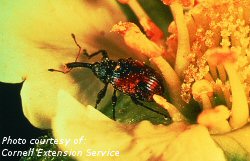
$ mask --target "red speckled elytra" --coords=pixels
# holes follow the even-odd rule
[[[141,101],[149,102],[153,102],[153,94],[162,95],[164,90],[161,76],[152,68],[137,60],[130,58],[124,59],[120,59],[116,61],[110,60],[106,51],[104,50],[100,50],[92,54],[88,54],[86,50],[82,50],[81,46],[76,41],[74,34],[71,34],[76,44],[79,48],[79,52],[75,62],[68,63],[64,65],[70,70],[64,71],[52,69],[47,69],[50,71],[54,71],[66,73],[70,71],[73,68],[80,67],[87,68],[91,69],[94,74],[104,83],[104,88],[98,93],[95,108],[96,108],[105,95],[109,83],[113,86],[114,90],[112,98],[113,114],[113,119],[115,119],[115,108],[117,100],[116,93],[117,90],[127,95],[129,95],[134,103],[166,117],[168,117],[167,115],[162,113],[143,104]],[[102,54],[102,61],[98,62],[91,63],[77,62],[77,59],[81,52],[89,58],[91,58],[99,54]]]

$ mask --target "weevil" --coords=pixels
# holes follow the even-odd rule
[[[124,94],[128,95],[135,104],[143,107],[151,111],[161,115],[167,118],[168,116],[158,111],[143,104],[143,102],[153,102],[153,94],[163,95],[164,89],[162,76],[154,70],[154,69],[142,62],[131,58],[122,59],[118,59],[117,61],[109,59],[108,53],[104,50],[100,50],[91,54],[90,54],[84,49],[77,43],[76,38],[74,34],[72,34],[72,38],[79,49],[79,51],[74,63],[72,62],[65,64],[66,70],[47,69],[52,72],[55,71],[57,72],[68,73],[71,69],[79,67],[86,68],[90,69],[97,78],[104,83],[104,87],[98,92],[95,107],[95,109],[104,97],[106,93],[108,85],[111,84],[114,89],[112,97],[112,105],[113,119],[116,120],[115,113],[115,108],[117,100],[116,92],[119,91]],[[90,63],[82,62],[76,62],[80,54],[86,55],[89,59],[96,56],[100,54],[102,55],[102,60],[99,62]]]

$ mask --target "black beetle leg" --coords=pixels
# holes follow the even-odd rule
[[[95,52],[91,54],[90,54],[85,50],[83,50],[83,54],[87,56],[89,59],[99,54],[102,54],[103,58],[102,57],[103,60],[108,59],[109,59],[108,55],[106,51],[107,50],[100,50]]]
[[[108,84],[107,82],[102,90],[101,89],[97,96],[97,98],[95,108],[97,108],[97,106],[103,98],[105,95],[107,90]]]
[[[112,109],[113,115],[113,119],[116,120],[115,113],[115,108],[117,100],[116,91],[115,89],[112,96]]]
[[[165,118],[169,117],[167,115],[163,114],[160,112],[145,105],[141,102],[136,99],[137,98],[131,97],[132,101],[137,105],[139,105],[151,111],[161,115],[165,117]]]

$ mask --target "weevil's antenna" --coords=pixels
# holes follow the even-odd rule
[[[76,62],[72,64],[75,65],[76,66],[70,67],[66,66],[69,65],[69,66],[72,65],[71,63],[70,65],[68,64],[65,65],[63,70],[52,69],[48,69],[48,71],[53,72],[58,72],[66,74],[66,73],[70,72],[72,68],[76,67],[84,67],[90,68],[91,65],[85,65],[88,63],[81,63],[81,65],[79,66],[79,62],[78,64],[77,61],[81,53],[82,49],[82,48],[78,43],[76,40],[76,37],[72,32],[71,35],[76,45],[78,46],[79,50],[76,58],[74,62]]]
[[[78,54],[75,60],[76,63],[81,53],[82,49],[82,48],[78,43],[76,40],[76,37],[72,32],[71,35],[75,43],[78,47],[79,49]]]

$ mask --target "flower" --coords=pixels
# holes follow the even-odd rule
[[[249,111],[248,107],[249,91],[248,55],[249,51],[249,11],[250,5],[248,1],[226,0],[220,2],[212,1],[204,1],[196,2],[175,0],[171,1],[163,0],[164,4],[169,5],[175,20],[169,27],[170,34],[166,40],[163,32],[147,14],[136,0],[120,1],[131,7],[137,16],[145,34],[141,30],[136,24],[126,21],[117,7],[117,3],[109,1],[78,1],[72,2],[62,1],[58,2],[45,0],[41,2],[18,3],[6,2],[1,7],[5,18],[2,26],[1,56],[0,63],[1,81],[13,83],[24,81],[21,93],[24,114],[34,126],[41,128],[52,128],[55,138],[60,139],[68,138],[72,141],[83,136],[87,139],[81,144],[72,142],[68,145],[63,144],[59,147],[66,151],[84,151],[88,154],[92,151],[100,151],[111,154],[112,149],[118,151],[121,155],[114,160],[131,160],[135,158],[139,160],[217,160],[250,159],[250,142],[245,140],[250,134],[248,125]],[[115,122],[91,106],[95,101],[94,89],[101,86],[91,72],[81,75],[79,70],[71,71],[71,74],[51,73],[46,70],[50,68],[60,69],[63,63],[72,62],[75,58],[78,49],[69,35],[73,32],[77,37],[77,42],[89,50],[104,48],[110,53],[130,53],[135,57],[143,59],[148,58],[160,71],[168,89],[169,99],[155,95],[155,102],[167,110],[173,121],[170,125],[154,125],[147,120],[133,125],[121,119],[121,123]],[[79,160],[110,160],[110,156],[89,156],[85,155],[75,156]],[[188,113],[192,112],[191,107],[201,111],[197,117],[197,123],[191,125]],[[110,106],[108,102],[104,100],[102,106]],[[193,103],[196,96],[199,103]],[[120,37],[112,32],[120,33]],[[119,55],[111,55],[115,58]],[[122,102],[126,105],[126,101]]]
[[[81,45],[85,47],[90,51],[100,48],[105,48],[111,53],[125,53],[127,49],[121,45],[120,41],[109,32],[112,25],[122,19],[125,19],[115,3],[98,2],[84,3],[80,1],[68,2],[53,2],[49,1],[29,2],[25,1],[13,2],[4,2],[1,6],[3,12],[1,20],[1,61],[1,81],[11,83],[24,82],[21,92],[23,110],[25,115],[34,126],[41,128],[50,128],[51,120],[55,114],[56,101],[58,89],[64,89],[86,104],[95,101],[96,93],[92,93],[93,89],[100,87],[101,89],[102,84],[92,76],[92,73],[86,73],[86,75],[79,75],[77,71],[72,73],[72,75],[63,75],[59,73],[52,73],[48,72],[48,68],[60,68],[64,63],[71,62],[75,59],[78,49],[70,35],[74,33]],[[117,16],[112,14],[111,12],[116,12]],[[93,9],[94,5],[98,8]],[[104,3],[107,9],[103,7]],[[102,18],[98,17],[105,16]]]

